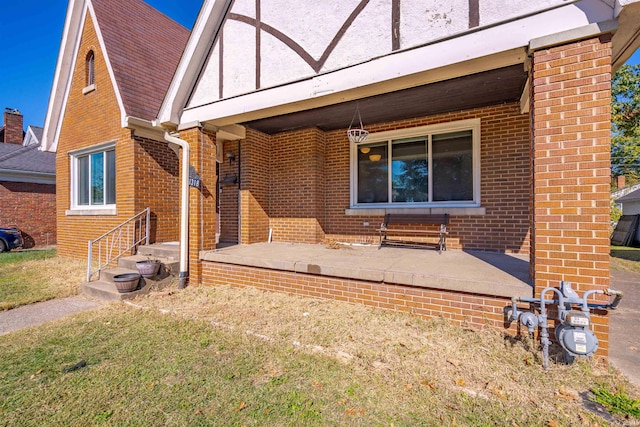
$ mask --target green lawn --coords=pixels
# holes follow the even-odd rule
[[[442,320],[426,321],[407,315],[380,311],[338,302],[265,293],[250,289],[192,287],[172,294],[160,293],[133,301],[139,308],[118,303],[49,325],[0,336],[0,425],[41,426],[95,425],[116,426],[291,426],[484,426],[605,425],[604,419],[585,408],[583,398],[597,384],[611,391],[626,387],[625,380],[590,360],[566,366],[552,362],[549,373],[542,370],[539,351],[530,342],[511,339],[492,329],[482,330],[455,327]],[[87,366],[71,372],[64,371],[83,359]]]
[[[0,253],[0,311],[5,310],[32,303],[56,298],[69,296],[77,294],[79,285],[82,281],[85,266],[85,262],[57,257],[55,249],[43,250],[16,251]]]
[[[617,269],[638,272],[640,272],[640,248],[627,247],[621,246],[611,246],[611,261],[612,267]]]

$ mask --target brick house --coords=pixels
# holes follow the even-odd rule
[[[358,243],[374,241],[377,226],[386,213],[448,213],[450,217],[447,258],[463,251],[485,251],[529,257],[529,297],[568,279],[581,291],[609,287],[609,203],[610,75],[638,48],[640,2],[628,0],[524,1],[460,0],[436,4],[419,0],[294,2],[205,0],[151,130],[168,131],[163,139],[181,146],[183,184],[190,164],[201,180],[201,187],[182,191],[183,215],[188,215],[188,228],[180,230],[181,249],[188,253],[189,281],[196,284],[230,283],[341,299],[428,315],[447,312],[452,320],[464,322],[470,311],[486,308],[488,323],[502,326],[502,309],[510,302],[508,289],[459,289],[445,283],[408,285],[397,274],[380,281],[324,273],[320,267],[300,271],[279,265],[250,265],[240,256],[233,262],[221,260],[214,251],[219,241],[252,246],[270,241],[303,245],[331,241]],[[150,202],[138,196],[127,171],[146,169],[131,149],[115,149],[117,169],[117,219]],[[62,232],[80,233],[69,210],[68,151],[82,148],[67,146],[57,152],[61,189],[58,216]],[[369,135],[366,141],[350,143],[346,132],[358,112]],[[177,221],[166,223],[158,214],[158,241],[177,239]],[[51,115],[66,103],[67,112],[83,99],[80,85],[71,84],[68,102],[50,106]],[[603,353],[607,351],[608,319],[604,314],[594,320]],[[64,144],[64,123],[60,134],[44,132],[49,145]],[[105,217],[91,217],[92,227],[106,229]],[[176,201],[177,182],[161,188]],[[77,61],[74,79],[83,79],[82,64]],[[92,105],[83,104],[81,110],[91,114]]]
[[[17,109],[5,109],[3,125],[0,129],[0,198],[2,205],[0,212],[0,226],[15,226],[20,230],[24,240],[23,248],[52,245],[56,243],[55,190],[55,154],[40,151],[41,127],[28,126],[27,133],[23,129],[23,117]]]
[[[101,235],[147,207],[151,208],[153,241],[178,240],[177,228],[171,226],[178,218],[178,158],[162,137],[163,133],[152,128],[151,121],[155,118],[190,32],[166,16],[139,0],[70,0],[45,126],[44,137],[46,149],[57,153],[57,186],[58,254],[80,258],[87,257],[87,241]]]

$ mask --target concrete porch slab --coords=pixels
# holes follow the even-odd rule
[[[248,245],[238,245],[214,250],[201,252],[200,257],[203,261],[208,261],[324,276],[337,277],[381,283],[390,283],[424,288],[441,289],[478,294],[506,297],[532,297],[533,289],[529,281],[529,267],[528,256],[483,252],[444,251],[440,253],[431,249],[369,246],[342,246],[335,248],[320,244],[298,244],[274,242]]]

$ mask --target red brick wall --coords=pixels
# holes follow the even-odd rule
[[[246,141],[240,142],[241,180],[241,200],[240,204],[241,230],[241,243],[247,244],[267,241],[269,232],[269,218],[268,214],[269,202],[269,193],[270,167],[272,159],[270,136],[247,128]]]
[[[481,118],[481,205],[486,208],[486,215],[478,216],[452,215],[449,228],[450,236],[447,242],[448,248],[484,250],[519,253],[529,253],[529,153],[530,141],[528,116],[520,114],[518,103],[513,103],[371,126],[366,127],[371,133],[477,118]],[[347,217],[343,213],[349,206],[349,144],[344,130],[327,133],[326,196],[326,232],[329,239],[355,241],[376,241],[375,228],[379,226],[383,218],[368,215]],[[363,222],[369,222],[369,227],[363,226]]]
[[[151,242],[179,241],[180,202],[179,191],[180,193],[179,159],[175,152],[170,148],[166,142],[160,142],[144,138],[135,137],[135,211],[139,212],[150,206],[152,219],[151,234]]]
[[[220,241],[225,242],[238,243],[238,216],[239,194],[239,183],[231,184],[221,185],[220,202]],[[227,177],[235,176],[237,180],[239,176],[238,168],[240,163],[239,158],[238,145],[238,141],[228,141],[223,144],[224,162],[219,165],[220,170],[219,179],[221,180]],[[226,156],[228,152],[235,156],[235,161],[230,161]]]
[[[120,111],[116,97],[91,19],[88,14],[86,19],[76,63],[74,69],[68,98],[59,138],[56,161],[57,205],[56,213],[58,220],[58,253],[63,256],[87,258],[87,241],[95,238],[131,217],[135,211],[134,193],[133,189],[135,176],[134,163],[134,147],[130,130],[122,128]],[[71,208],[70,191],[70,158],[67,152],[115,140],[116,148],[116,195],[117,215],[83,216],[66,215],[66,211]],[[83,95],[82,90],[85,86],[85,59],[89,49],[95,52],[95,90]]]
[[[243,231],[260,228],[262,239],[242,239],[246,243],[266,240],[264,215],[268,216],[274,240],[313,243],[319,242],[325,237],[332,240],[355,242],[377,242],[376,228],[382,221],[382,217],[369,215],[351,216],[344,215],[350,204],[349,144],[345,130],[323,133],[315,128],[302,131],[288,132],[270,137],[250,130],[248,134],[248,156],[243,155],[243,174],[254,179],[243,180],[242,188],[252,196],[259,195],[260,203],[245,199],[246,206],[259,206],[259,220],[243,211]],[[529,116],[520,114],[518,102],[391,123],[369,126],[371,133],[474,118],[481,118],[481,203],[487,214],[479,216],[452,215],[448,244],[449,248],[485,250],[520,253],[529,253],[530,149]],[[270,182],[267,205],[264,195],[266,182]],[[262,145],[255,144],[259,135]],[[251,172],[244,170],[250,166]]]
[[[269,191],[269,209],[270,227],[273,231],[273,240],[301,243],[317,243],[323,239],[325,174],[324,169],[325,133],[317,129],[306,130],[277,134],[271,139]]]
[[[121,112],[102,51],[91,18],[87,16],[80,44],[60,134],[56,159],[57,183],[58,253],[64,256],[87,258],[87,241],[99,236],[130,218],[147,207],[151,208],[152,215],[151,241],[175,241],[179,239],[179,160],[175,153],[168,147],[167,143],[134,136],[132,131],[122,127]],[[75,215],[66,213],[71,208],[70,187],[70,157],[67,152],[114,141],[116,156],[116,215]],[[95,89],[83,94],[83,89],[86,85],[85,58],[90,50],[94,51]]]
[[[21,230],[24,240],[24,248],[51,245],[56,243],[56,196],[55,184],[42,184],[0,181],[0,200],[2,200],[2,207],[0,211],[0,226],[16,226]]]
[[[533,259],[536,294],[548,286],[557,287],[560,280],[572,281],[579,293],[592,289],[605,289],[610,285],[609,266],[610,129],[611,49],[610,39],[605,36],[534,52],[532,74],[534,138],[533,160],[535,241]],[[594,322],[602,350],[606,352],[608,345],[608,317],[595,316]]]
[[[269,291],[292,293],[299,295],[326,298],[353,303],[358,303],[377,308],[408,312],[425,318],[442,317],[458,324],[476,327],[490,326],[504,328],[504,307],[510,305],[510,299],[432,289],[427,289],[383,283],[378,283],[305,274],[210,262],[203,262],[203,285],[230,285],[244,287],[250,286]],[[515,333],[515,325],[511,325],[511,331]]]
[[[200,282],[202,264],[199,260],[199,251],[216,249],[216,231],[217,221],[216,202],[217,198],[216,189],[217,178],[216,173],[216,141],[215,134],[199,128],[191,128],[180,132],[180,138],[189,143],[190,150],[189,161],[201,178],[201,188],[189,187],[189,279],[190,283],[199,284]]]

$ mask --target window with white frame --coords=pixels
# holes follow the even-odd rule
[[[475,207],[480,205],[480,119],[462,121],[416,128],[370,134],[366,143],[352,144],[351,153],[352,177],[352,207],[370,207],[374,208],[387,207]]]
[[[86,57],[85,77],[85,81],[86,85],[84,86],[92,86],[95,82],[95,56],[93,51],[89,51]]]
[[[92,151],[86,151],[76,152],[71,154],[72,177],[72,208],[83,209],[91,209],[110,208],[115,207],[116,196],[115,177],[116,170],[115,165],[115,147],[111,144]]]

